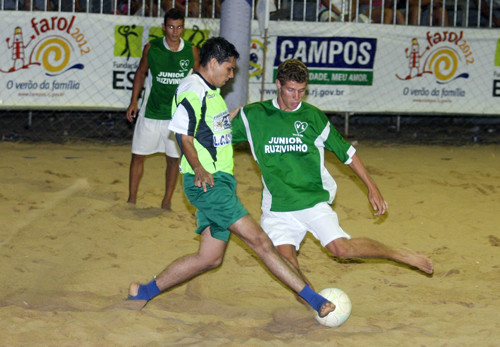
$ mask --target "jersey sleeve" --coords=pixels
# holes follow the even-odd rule
[[[245,109],[241,108],[236,117],[231,121],[232,129],[232,142],[235,143],[247,141],[247,134],[245,125],[243,120],[244,114],[244,110]]]
[[[328,120],[323,135],[325,139],[324,144],[326,149],[334,153],[338,158],[342,162],[347,165],[352,162],[352,158],[356,152],[355,148],[343,138],[341,134],[333,127]]]
[[[174,97],[172,112],[172,119],[169,125],[169,130],[173,131],[178,134],[191,136],[195,136],[197,121],[201,113],[201,100],[195,89],[192,89],[190,83],[179,85],[179,86]]]

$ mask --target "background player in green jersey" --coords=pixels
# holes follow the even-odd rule
[[[143,48],[143,54],[135,74],[131,99],[126,116],[131,123],[135,117],[139,115],[134,132],[129,178],[129,203],[136,203],[139,183],[143,175],[145,156],[157,153],[166,153],[165,193],[160,207],[169,211],[177,177],[180,153],[175,140],[168,127],[171,117],[171,103],[178,83],[193,70],[197,69],[199,64],[198,49],[189,42],[182,39],[184,27],[184,14],[181,10],[173,8],[165,14],[163,26],[165,37],[153,39]],[[146,85],[145,93],[139,114],[138,115],[138,100],[145,81]]]
[[[292,59],[280,64],[277,73],[276,85],[278,90],[276,99],[250,104],[244,107],[232,121],[233,131],[233,142],[249,141],[253,155],[261,170],[263,180],[262,209],[261,225],[268,234],[280,253],[298,269],[297,252],[308,230],[332,253],[340,258],[385,258],[413,266],[430,275],[433,271],[433,265],[430,259],[419,253],[403,248],[392,248],[370,238],[352,238],[340,228],[337,215],[330,205],[334,200],[337,186],[333,178],[324,166],[324,149],[332,151],[338,158],[352,169],[364,183],[368,189],[368,199],[377,216],[384,215],[388,206],[377,186],[365,168],[355,150],[333,127],[324,113],[315,107],[302,101],[305,94],[308,81],[308,69],[300,60]]]
[[[198,252],[178,259],[147,284],[131,283],[129,290],[129,300],[148,301],[165,290],[189,280],[195,276],[217,267],[222,263],[230,233],[234,234],[244,241],[255,252],[274,275],[306,301],[322,316],[334,310],[335,306],[310,288],[293,266],[284,261],[272,244],[271,240],[243,207],[236,194],[236,182],[233,176],[233,157],[230,114],[219,90],[233,76],[239,54],[233,45],[223,38],[217,37],[206,41],[201,49],[200,56],[200,67],[198,72],[182,80],[177,89],[175,96],[174,112],[170,128],[175,132],[182,152],[181,167],[183,178],[184,192],[189,200],[197,209],[196,215],[198,223],[197,233],[201,234],[201,242]]]

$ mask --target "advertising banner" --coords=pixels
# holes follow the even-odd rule
[[[277,68],[282,61],[292,58],[300,59],[307,65],[310,71],[307,101],[327,112],[379,113],[466,114],[500,114],[500,31],[489,29],[470,29],[346,23],[323,23],[271,21],[266,45],[259,31],[257,21],[253,21],[250,48],[249,83],[248,102],[272,98],[276,96],[275,77]],[[152,18],[76,13],[2,11],[0,45],[4,45],[0,58],[0,108],[94,109],[125,109],[129,103],[134,75],[145,45],[150,39],[164,35],[161,26],[162,18]],[[219,35],[219,19],[187,19],[184,37],[200,47],[207,38]],[[265,63],[263,49],[267,49]]]
[[[271,22],[269,32],[273,33],[268,37],[265,69],[264,100],[273,97],[277,91],[273,79],[280,62],[294,57],[306,63],[310,71],[307,101],[326,111],[364,113],[410,113],[437,114],[444,113],[467,114],[500,114],[500,31],[488,29],[473,29],[342,23],[315,23],[310,25],[285,22]],[[264,42],[255,29],[251,46],[249,101],[257,101],[261,98]]]
[[[151,39],[162,36],[162,18],[151,18],[71,13],[37,12],[28,13],[3,11],[3,19],[0,23],[0,45],[4,45],[0,59],[0,107],[7,108],[87,109],[91,108],[108,109],[124,109],[129,105],[134,75],[139,63],[144,45]],[[211,35],[213,30],[218,34],[219,28],[218,20],[205,19],[197,21],[204,27],[193,24],[186,27],[183,37],[199,45]]]

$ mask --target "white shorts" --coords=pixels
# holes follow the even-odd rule
[[[132,145],[132,153],[140,155],[150,155],[156,153],[165,153],[168,157],[179,158],[180,156],[180,152],[174,133],[168,129],[171,120],[161,120],[146,118],[143,116],[139,116],[134,131]]]
[[[338,238],[352,238],[348,234],[343,231],[339,224],[338,217],[336,213],[327,202],[322,202],[311,208],[297,211],[285,212],[281,212],[263,211],[261,218],[261,225],[272,241],[275,246],[290,244],[295,246],[296,250],[299,250],[300,245],[308,231],[319,241],[323,247]]]

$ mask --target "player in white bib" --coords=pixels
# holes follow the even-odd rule
[[[129,192],[128,203],[136,204],[139,184],[142,178],[144,170],[144,163],[147,156],[157,153],[164,153],[166,157],[165,190],[161,205],[163,209],[170,210],[178,172],[180,153],[173,134],[168,128],[172,117],[172,100],[177,86],[182,79],[198,68],[199,63],[198,50],[193,44],[182,39],[184,27],[184,14],[181,10],[173,8],[166,13],[162,25],[165,33],[165,37],[153,39],[145,45],[142,56],[135,74],[131,99],[126,115],[127,119],[131,122],[137,117],[132,144],[132,155],[129,172]],[[144,83],[146,88],[140,109],[138,102]]]
[[[305,95],[308,81],[308,69],[300,60],[290,59],[280,64],[277,72],[276,83],[278,91],[275,99],[250,104],[244,107],[232,121],[233,133],[233,142],[248,141],[253,155],[261,170],[263,184],[261,225],[281,254],[287,259],[300,271],[297,255],[300,245],[308,231],[318,239],[325,248],[335,255],[342,258],[384,258],[413,266],[426,273],[433,274],[433,265],[430,259],[420,253],[403,248],[392,248],[372,239],[366,238],[352,238],[340,228],[337,215],[330,205],[334,201],[337,184],[324,165],[324,149],[329,150],[354,171],[367,187],[369,201],[377,216],[384,215],[388,206],[377,186],[365,168],[355,150],[336,130],[323,112],[302,100]]]

